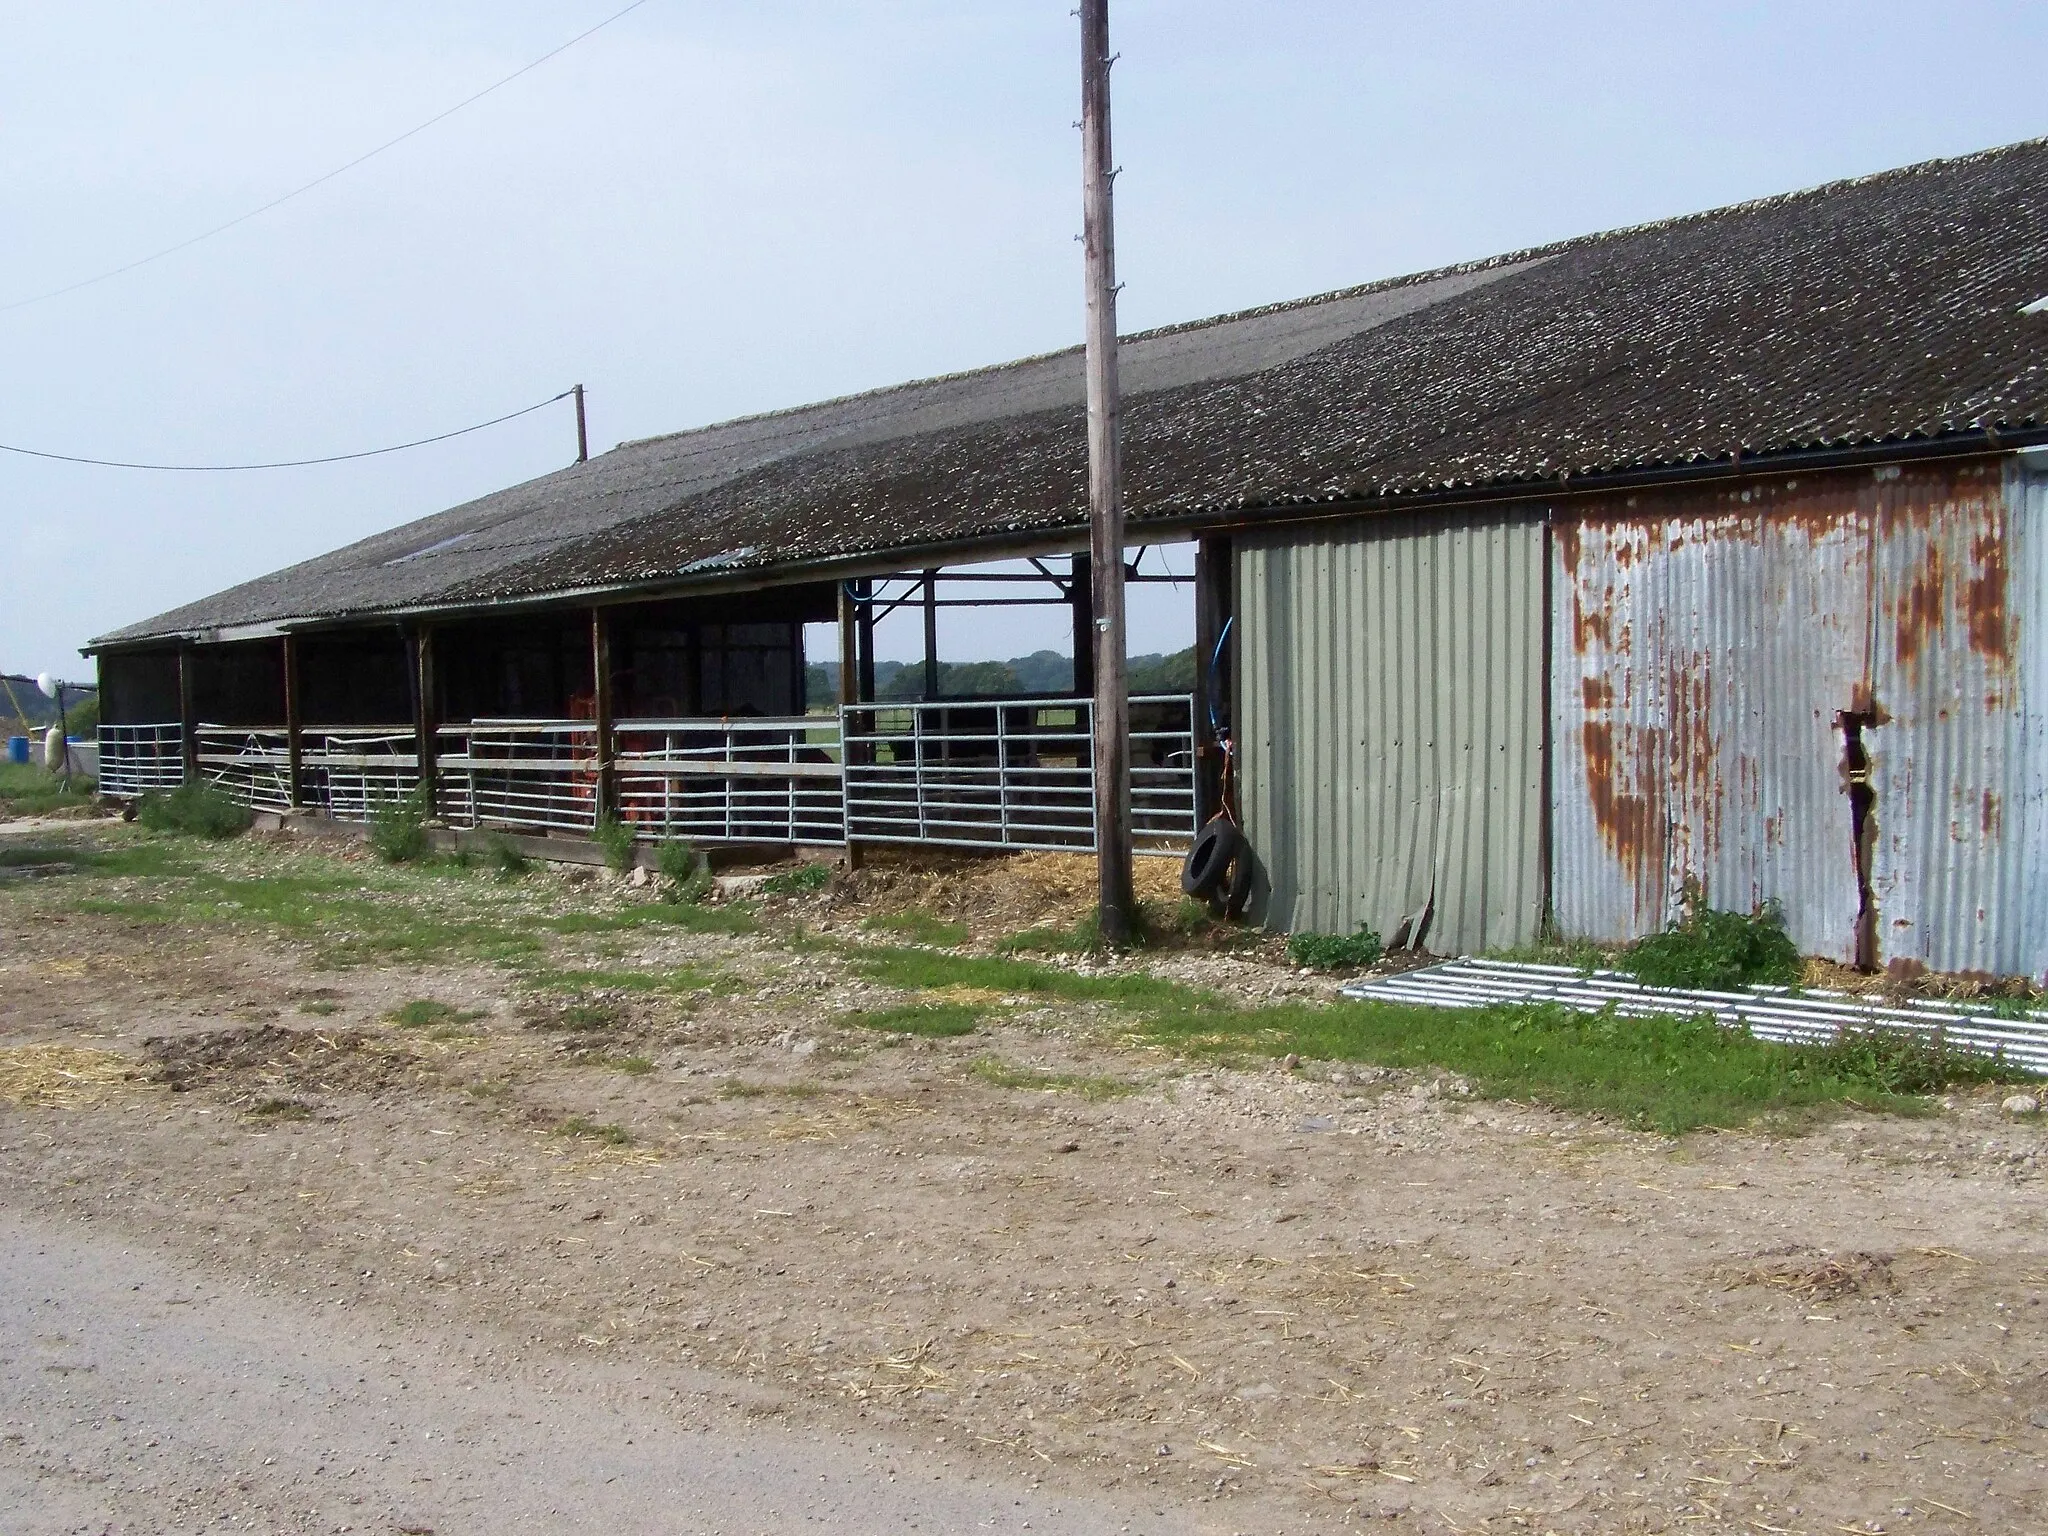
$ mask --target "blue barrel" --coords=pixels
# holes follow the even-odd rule
[[[7,761],[14,764],[25,765],[30,762],[30,739],[24,735],[9,736],[7,743]]]

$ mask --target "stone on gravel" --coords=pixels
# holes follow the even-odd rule
[[[2040,1107],[2038,1099],[2033,1096],[2024,1094],[2015,1094],[2005,1099],[2001,1107],[2005,1113],[2016,1116],[2031,1116],[2039,1113]]]

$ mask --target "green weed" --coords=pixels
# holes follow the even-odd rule
[[[636,1055],[605,1058],[601,1064],[608,1068],[632,1076],[646,1075],[654,1071],[654,1063],[648,1058]]]
[[[1322,934],[1303,932],[1290,935],[1287,941],[1288,956],[1296,965],[1317,970],[1333,970],[1369,967],[1378,961],[1383,951],[1380,935],[1362,924],[1356,933],[1348,935]]]
[[[195,779],[170,792],[145,794],[138,803],[137,821],[148,830],[218,839],[233,838],[251,825],[251,813],[212,785]]]
[[[969,1034],[975,1029],[983,1011],[971,1005],[956,1003],[926,1003],[845,1014],[842,1021],[852,1026],[891,1033],[933,1037],[951,1037]]]
[[[304,1121],[312,1118],[313,1111],[310,1105],[295,1099],[275,1097],[264,1099],[251,1106],[245,1113],[251,1118],[285,1121]]]
[[[431,999],[415,999],[386,1015],[387,1021],[401,1028],[427,1030],[431,1038],[439,1040],[465,1037],[471,1033],[464,1026],[485,1016],[482,1011],[461,1009],[447,1003]]]
[[[631,825],[608,815],[597,821],[593,829],[592,839],[601,851],[606,866],[616,873],[625,874],[633,867],[635,853],[635,834]]]
[[[685,965],[654,969],[543,969],[527,971],[522,979],[538,990],[581,992],[608,990],[644,993],[680,994],[706,992],[724,994],[737,990],[741,983],[726,973]]]
[[[710,893],[714,883],[708,859],[704,858],[687,841],[665,838],[657,847],[655,855],[655,870],[663,881],[661,896],[665,902],[694,906]]]
[[[849,962],[879,982],[908,990],[932,990],[960,986],[1031,996],[1111,1003],[1142,1010],[1194,1008],[1215,1001],[1210,993],[1140,973],[1088,977],[1059,968],[1009,957],[956,955],[911,948],[850,946],[844,950]]]
[[[493,832],[480,837],[474,845],[474,853],[479,862],[505,879],[515,879],[528,873],[532,862],[508,835]]]
[[[398,864],[420,862],[431,852],[431,841],[425,824],[430,812],[430,786],[423,782],[403,796],[387,798],[380,802],[371,815],[368,840],[375,853],[387,863]]]
[[[1802,967],[1798,949],[1786,931],[1781,910],[1773,901],[1747,915],[1708,908],[1703,891],[1696,883],[1687,882],[1680,919],[1667,931],[1642,940],[1623,953],[1619,964],[1646,984],[1690,989],[1739,990],[1753,983],[1792,985],[1799,981]]]

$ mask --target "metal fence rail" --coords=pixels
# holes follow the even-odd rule
[[[287,733],[282,730],[253,730],[201,723],[195,730],[199,778],[236,802],[253,810],[280,811],[288,809],[292,802],[289,780],[289,755]]]
[[[840,727],[837,719],[799,717],[733,720],[622,720],[615,724],[615,781],[621,816],[642,835],[678,837],[704,843],[835,844],[845,841],[842,776],[838,759]]]
[[[382,805],[404,798],[415,790],[420,779],[416,737],[410,726],[383,725],[354,727],[308,727],[301,732],[301,804],[322,810],[335,820],[365,822]]]
[[[594,830],[598,763],[595,723],[590,721],[474,720],[465,725],[442,726],[438,733],[437,810],[451,824],[468,827],[491,826],[588,834]]]
[[[848,835],[858,840],[1024,849],[1092,849],[1095,839],[1091,751],[1092,700],[1068,698],[845,705],[841,710]],[[1131,700],[1132,823],[1137,852],[1178,853],[1194,834],[1196,813],[1190,695],[1136,697]]]
[[[182,727],[178,722],[143,724],[103,725],[99,727],[99,792],[108,798],[131,799],[150,792],[176,789],[183,781],[183,754]]]

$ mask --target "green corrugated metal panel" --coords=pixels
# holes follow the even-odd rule
[[[1440,953],[1472,952],[1531,941],[1538,931],[1541,903],[1544,533],[1540,514],[1519,512],[1453,519],[1382,517],[1241,541],[1237,573],[1238,737],[1243,819],[1271,886],[1259,910],[1270,927],[1291,931],[1347,932],[1365,923],[1391,942],[1402,935]]]

